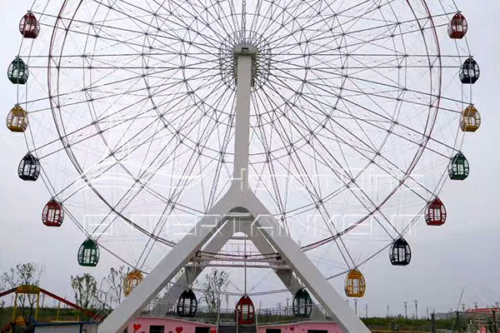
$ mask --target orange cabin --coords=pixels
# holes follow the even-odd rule
[[[475,132],[480,128],[481,122],[481,118],[480,114],[476,108],[472,104],[469,106],[463,111],[460,124],[461,130],[464,132]]]
[[[143,275],[139,270],[135,269],[126,276],[125,278],[123,291],[125,296],[129,296],[136,287],[143,281],[144,277]]]
[[[348,274],[345,281],[345,292],[347,297],[353,297],[360,298],[364,296],[366,289],[366,283],[364,277],[360,271],[356,269],[351,269]]]
[[[13,132],[25,132],[28,126],[28,114],[23,108],[18,105],[16,105],[9,113],[6,120],[6,124],[8,129]]]

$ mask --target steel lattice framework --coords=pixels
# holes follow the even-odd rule
[[[245,45],[253,47],[248,172],[249,187],[291,237],[323,267],[322,253],[342,262],[322,270],[330,279],[367,262],[409,231],[420,220],[427,203],[436,198],[445,181],[448,161],[460,151],[463,139],[459,126],[461,112],[472,103],[472,87],[464,86],[457,80],[461,65],[471,54],[466,40],[449,40],[446,31],[451,18],[459,11],[453,1],[396,0],[306,1],[261,0],[252,2],[225,0],[181,1],[172,0],[104,1],[36,0],[31,10],[40,20],[41,32],[37,40],[21,44],[19,56],[27,62],[31,74],[30,83],[18,89],[18,103],[29,111],[30,126],[26,134],[27,149],[42,162],[42,177],[52,196],[65,205],[65,213],[86,236],[95,239],[98,245],[137,269],[148,270],[167,248],[173,248],[183,237],[171,230],[172,223],[185,232],[215,205],[234,183],[235,157],[237,74],[238,59],[234,50]],[[380,230],[384,242],[377,242],[359,254],[349,235],[368,223]],[[213,261],[243,260],[242,253],[226,248],[219,254],[201,251],[199,255]],[[255,261],[273,261],[278,253],[253,254]],[[265,294],[281,290],[264,290]]]

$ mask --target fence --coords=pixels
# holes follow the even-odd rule
[[[169,303],[160,301],[153,301],[141,311],[140,316],[147,317],[179,317],[177,313],[177,302],[173,302]],[[207,307],[198,307],[195,315],[191,317],[183,317],[184,320],[190,320],[198,322],[202,322],[212,324],[217,324],[219,319],[222,321],[229,319],[234,319],[234,311],[231,311],[231,313],[225,313],[221,310],[220,314],[216,311],[212,311]]]
[[[401,316],[390,318],[369,318],[363,320],[373,333],[386,333],[391,332],[410,333],[419,332],[442,333],[500,333],[500,322],[498,313],[494,312],[477,313],[465,312],[450,312],[448,313],[440,313],[432,314],[428,319],[409,319]]]
[[[259,324],[284,323],[288,323],[311,320],[314,321],[331,321],[332,319],[328,317],[324,309],[317,305],[311,305],[311,314],[308,318],[294,316],[292,307],[287,307],[260,309],[255,311],[256,319]],[[207,307],[202,307],[198,306],[196,313],[193,317],[182,318],[184,319],[213,324],[220,322],[230,323],[235,321],[235,314],[234,309],[220,309],[220,312],[212,311]],[[177,313],[177,302],[167,303],[160,300],[152,302],[141,311],[140,316],[149,317],[179,317]]]
[[[298,317],[294,315],[292,306],[286,307],[274,308],[260,309],[255,312],[258,318],[258,322],[261,324],[282,323],[286,323],[304,321],[310,320],[315,321],[330,321],[332,320],[327,314],[325,310],[319,306],[312,304],[311,307],[311,315],[308,317]]]
[[[456,326],[455,331],[463,333],[499,333],[500,326],[499,313],[492,311],[490,312],[457,312],[455,316],[456,316],[455,324]]]

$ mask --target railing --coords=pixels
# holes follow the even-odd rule
[[[256,312],[255,317],[255,326],[256,332],[258,332],[259,318],[258,314]]]
[[[239,333],[239,329],[240,323],[239,325],[240,311],[239,313],[240,309],[238,307],[236,310],[236,315],[235,313],[236,319],[236,333]]]
[[[177,312],[177,302],[169,303],[158,301],[151,303],[141,311],[140,316],[147,317],[173,317],[180,318]],[[210,311],[208,307],[198,307],[195,315],[191,317],[182,317],[182,319],[208,323],[217,325],[220,320],[220,314],[214,311]]]
[[[96,313],[92,319],[95,321],[100,322],[102,322],[112,311],[111,309],[103,308]]]
[[[255,321],[261,325],[266,324],[277,324],[290,323],[304,321],[331,321],[332,319],[328,316],[326,311],[320,306],[313,304],[311,307],[311,314],[307,317],[298,317],[294,315],[292,306],[287,307],[260,309],[256,310],[255,317]],[[239,333],[239,328],[234,309],[221,309],[218,311],[212,311],[207,307],[198,307],[195,316],[191,317],[182,317],[182,319],[208,323],[219,326],[222,323],[235,324],[238,333]],[[177,303],[168,303],[160,301],[156,301],[149,304],[140,314],[140,316],[149,317],[164,317],[181,318],[177,313]]]
[[[332,319],[328,316],[326,311],[321,307],[317,305],[313,304],[310,309],[311,313],[309,317],[305,316],[303,317],[297,316],[293,313],[293,309],[291,306],[287,307],[274,308],[270,309],[259,309],[256,314],[256,317],[258,317],[258,321],[260,324],[283,323],[295,322],[304,321],[331,321]]]
[[[217,328],[217,332],[220,332],[220,326],[219,328],[220,324],[220,311],[218,311],[217,316],[217,320],[216,324]]]
[[[202,307],[198,306],[195,316],[191,317],[182,317],[182,319],[213,324],[218,326],[222,322],[228,322],[235,323],[235,314],[234,309],[228,309],[212,310],[208,307]],[[140,316],[147,317],[169,317],[180,318],[177,312],[177,302],[164,302],[160,301],[153,301],[141,311]]]
[[[500,317],[495,308],[490,311],[466,312],[452,312],[431,314],[430,319],[432,327],[441,326],[446,325],[450,330],[450,332],[473,333],[479,332],[492,333],[496,333],[500,332]]]

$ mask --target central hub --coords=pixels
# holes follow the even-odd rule
[[[238,71],[237,72],[238,64],[238,59],[242,56],[247,56],[251,57],[252,61],[252,68],[251,72],[252,80],[251,82],[252,88],[255,84],[255,79],[257,72],[258,65],[257,63],[258,49],[251,44],[245,42],[235,46],[234,51],[233,63],[234,73],[234,79],[237,83]]]
[[[252,89],[258,89],[265,85],[268,79],[271,65],[271,50],[269,44],[264,37],[255,33],[249,32],[246,38],[242,38],[240,33],[236,33],[228,37],[222,44],[219,50],[219,66],[222,79],[224,83],[232,89],[236,89],[238,60],[239,56],[250,56],[252,59]]]

